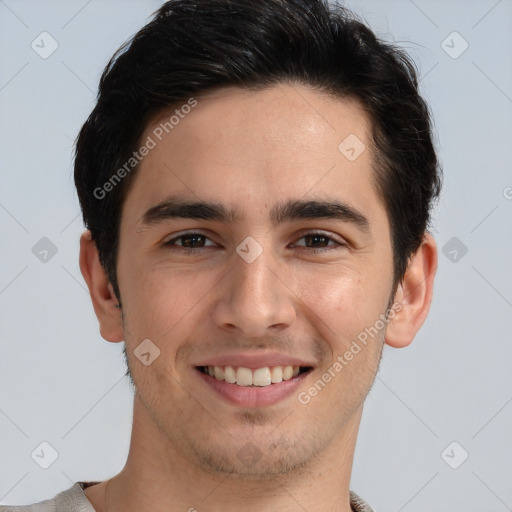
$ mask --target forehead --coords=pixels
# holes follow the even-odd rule
[[[255,213],[290,198],[299,199],[338,195],[346,203],[365,209],[378,200],[374,187],[370,143],[371,123],[362,106],[354,99],[339,99],[298,84],[281,84],[271,88],[253,91],[230,87],[193,99],[198,103],[192,108],[180,109],[179,105],[156,116],[148,125],[141,140],[153,140],[154,146],[141,162],[127,199],[132,202],[140,218],[147,209],[160,203],[166,196],[177,194],[196,199],[221,202],[238,211]]]

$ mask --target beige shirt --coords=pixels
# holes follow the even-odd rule
[[[46,500],[35,504],[23,506],[5,506],[0,505],[0,512],[96,512],[92,505],[85,495],[84,489],[99,482],[76,482],[71,488],[58,494],[52,499]],[[373,512],[372,508],[361,498],[354,492],[350,490],[350,504],[353,512]]]

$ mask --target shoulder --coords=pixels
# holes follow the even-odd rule
[[[55,498],[50,500],[46,500],[35,504],[29,505],[22,505],[18,506],[10,505],[0,505],[0,512],[57,512],[56,502]]]
[[[351,509],[355,512],[374,512],[370,505],[356,493],[350,489],[350,501]]]
[[[96,512],[91,504],[87,499],[83,491],[84,487],[84,482],[76,482],[72,487],[58,494],[53,498],[29,505],[21,505],[17,506],[11,505],[0,505],[0,512]]]

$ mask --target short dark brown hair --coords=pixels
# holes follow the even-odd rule
[[[151,21],[117,51],[101,75],[97,104],[82,128],[77,139],[74,176],[85,225],[91,232],[98,249],[100,260],[120,300],[116,266],[122,205],[137,169],[122,173],[122,180],[112,181],[133,154],[148,123],[156,114],[213,89],[230,86],[256,90],[273,86],[281,82],[299,82],[340,98],[357,98],[371,118],[375,185],[388,214],[392,238],[395,286],[403,278],[410,256],[416,252],[428,227],[433,199],[438,196],[441,184],[441,171],[433,145],[430,113],[426,103],[419,94],[416,67],[404,52],[394,45],[381,40],[351,12],[340,6],[321,0],[172,0],[165,3],[155,14]]]

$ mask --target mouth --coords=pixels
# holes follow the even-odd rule
[[[233,366],[200,366],[196,367],[197,370],[219,381],[224,381],[227,383],[245,387],[266,387],[278,384],[284,381],[288,381],[300,375],[311,371],[312,367],[289,366],[282,366],[264,367],[253,369],[241,366],[237,367]]]
[[[233,405],[246,408],[259,408],[275,404],[293,395],[297,395],[303,382],[313,371],[313,366],[294,366],[290,365],[253,368],[238,366],[195,366],[196,373],[203,383],[215,397],[219,397]]]

